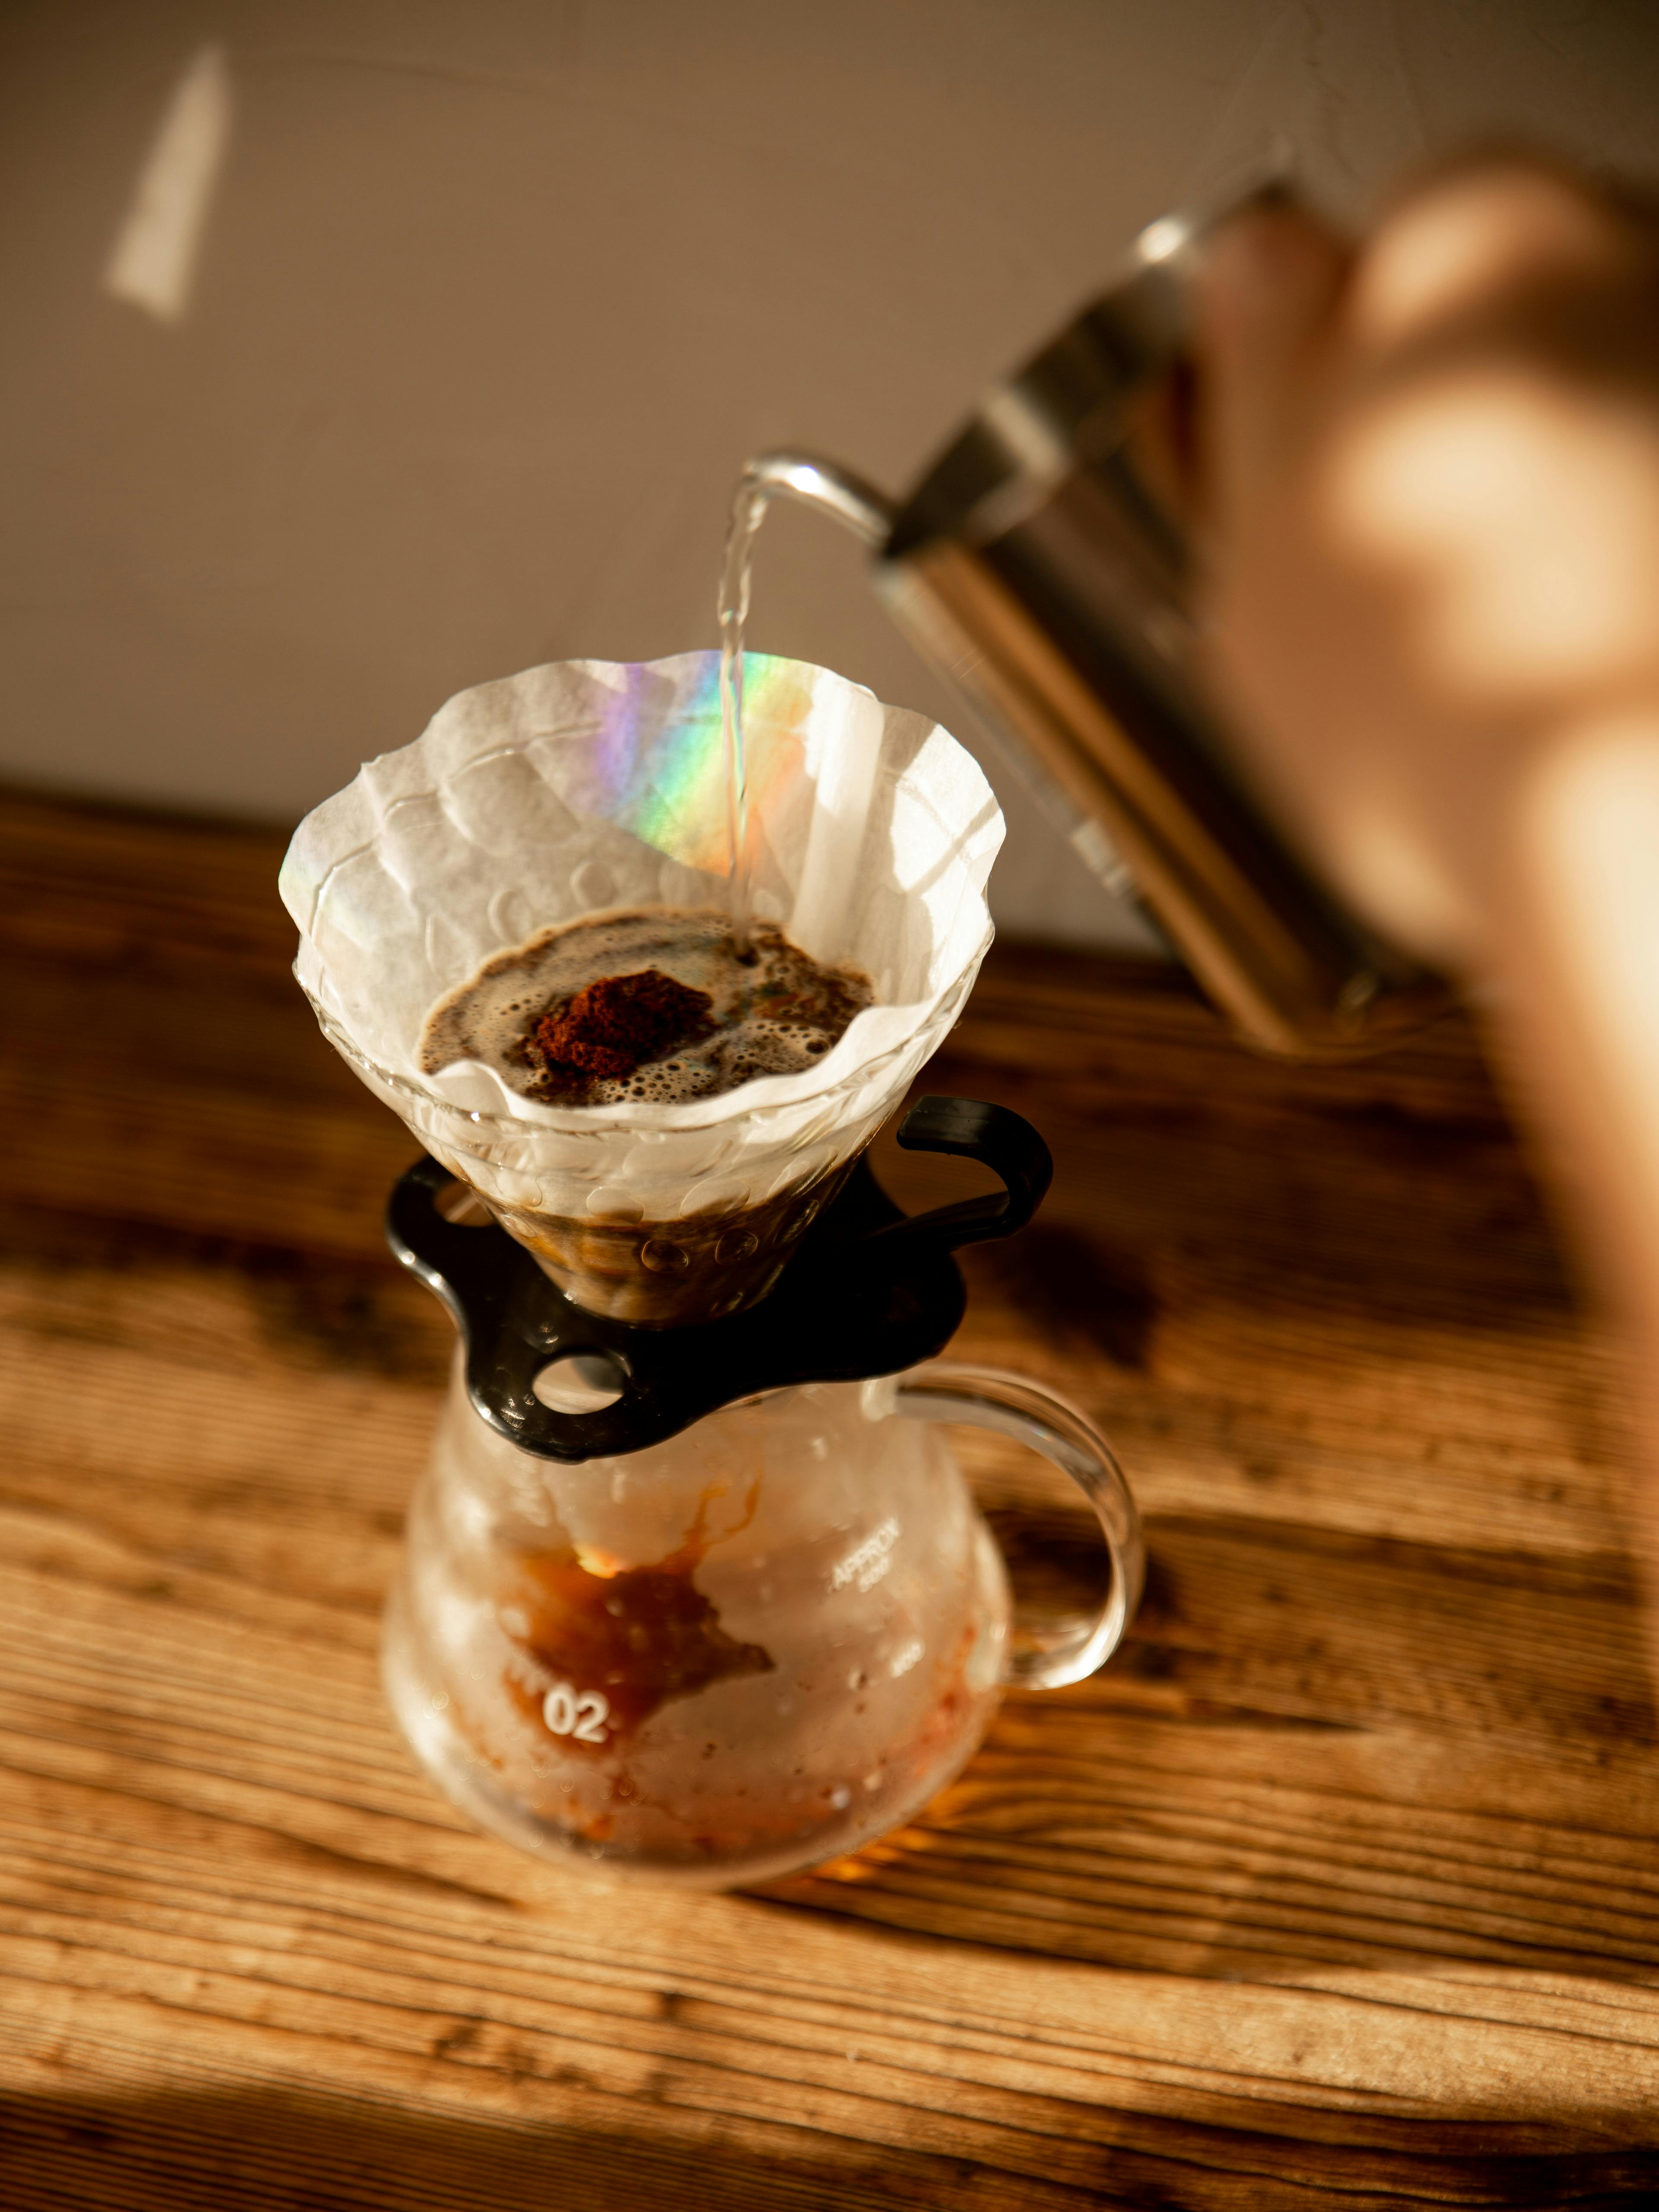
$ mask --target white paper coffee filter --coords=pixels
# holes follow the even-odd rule
[[[866,1142],[957,1016],[990,939],[984,885],[1004,832],[1000,809],[975,761],[942,729],[821,668],[749,654],[744,702],[756,910],[821,962],[849,961],[872,976],[878,1000],[811,1068],[689,1103],[554,1107],[520,1096],[477,1060],[423,1076],[416,1055],[428,1013],[493,955],[550,926],[616,908],[724,906],[729,861],[717,653],[699,652],[642,665],[583,662],[544,665],[458,695],[412,744],[374,760],[301,823],[282,869],[281,893],[301,933],[296,972],[333,1042],[432,1151],[504,1205],[621,1219],[757,1201]]]

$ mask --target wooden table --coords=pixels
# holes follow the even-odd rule
[[[1535,1196],[1465,1028],[1453,1021],[1372,1066],[1298,1073],[1245,1056],[1169,977],[1001,947],[929,1085],[1008,1102],[1048,1133],[1059,1174],[1040,1223],[977,1262],[962,1350],[1062,1383],[1109,1425],[1146,1505],[1153,1571],[1132,1643],[1101,1677],[1064,1693],[1011,1697],[982,1754],[915,1825],[854,1858],[759,1894],[602,1893],[472,1832],[428,1786],[391,1729],[376,1683],[377,1613],[441,1385],[449,1325],[383,1251],[380,1209],[411,1142],[325,1048],[287,971],[292,933],[273,896],[280,839],[15,800],[3,824],[5,1164],[0,1856],[4,1905],[0,2196],[15,2212],[470,2208],[1249,2208],[1612,2204],[1659,2201],[1659,1769],[1624,1534],[1610,1362],[1573,1311]],[[953,1170],[883,1149],[882,1170],[908,1203],[937,1196]]]

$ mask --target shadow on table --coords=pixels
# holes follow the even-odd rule
[[[1624,1559],[1474,1553],[1274,1523],[1172,1517],[1151,1523],[1148,1596],[1130,1640],[1103,1674],[1065,1692],[1010,1698],[978,1758],[915,1824],[852,1857],[769,1887],[773,1898],[914,1931],[1140,1971],[1296,1984],[1346,1969],[1405,1976],[1485,1971],[1631,1985],[1659,1983],[1659,1888],[1651,1872],[1659,1820],[1659,1730],[1647,1689],[1640,1597]]]
[[[453,2112],[404,2112],[361,2101],[249,2087],[237,2094],[172,2093],[100,2100],[55,2097],[0,2101],[0,2200],[10,2212],[635,2212],[642,2206],[716,2204],[725,2212],[770,2212],[784,2206],[878,2208],[935,2201],[931,2195],[898,2194],[878,2172],[823,2166],[696,2142],[653,2140],[649,2133],[564,2126],[553,2118],[468,2118]],[[557,2085],[532,2081],[529,2100],[540,2091],[556,2099]]]
[[[1033,2098],[1029,2135],[1009,2130],[1012,2148],[1006,2164],[922,2148],[955,2133],[949,2113],[911,2112],[918,2147],[835,2135],[810,2125],[768,2131],[795,2141],[765,2151],[735,2147],[703,2111],[682,2106],[680,2139],[661,2111],[611,2132],[543,2119],[398,2112],[374,2104],[252,2088],[228,2094],[167,2093],[98,2102],[66,2097],[0,2100],[0,2199],[10,2212],[649,2212],[656,2206],[732,2212],[1306,2212],[1310,2203],[1448,2203],[1467,2207],[1574,2207],[1576,2212],[1652,2203],[1659,2185],[1659,2153],[1607,2149],[1540,2113],[1523,2129],[1453,2119],[1411,2129],[1352,2116],[1351,2131],[1336,2112],[1295,2139]],[[539,2090],[552,2105],[559,2085],[533,2080],[520,2084],[530,2103]]]

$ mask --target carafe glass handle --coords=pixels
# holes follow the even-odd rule
[[[1000,1370],[940,1361],[903,1376],[898,1382],[894,1410],[909,1418],[981,1426],[1030,1446],[1072,1478],[1087,1498],[1102,1532],[1110,1565],[1109,1587],[1097,1610],[1056,1644],[1012,1653],[1003,1679],[1018,1687],[1056,1687],[1076,1682],[1093,1674],[1117,1648],[1137,1608],[1145,1580],[1145,1554],[1139,1513],[1127,1483],[1105,1437],[1078,1407],[1025,1378]]]

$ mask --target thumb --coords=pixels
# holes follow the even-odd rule
[[[1292,201],[1255,204],[1226,220],[1209,239],[1196,276],[1200,441],[1211,518],[1224,540],[1284,468],[1305,421],[1310,372],[1332,330],[1352,256],[1337,234]]]

